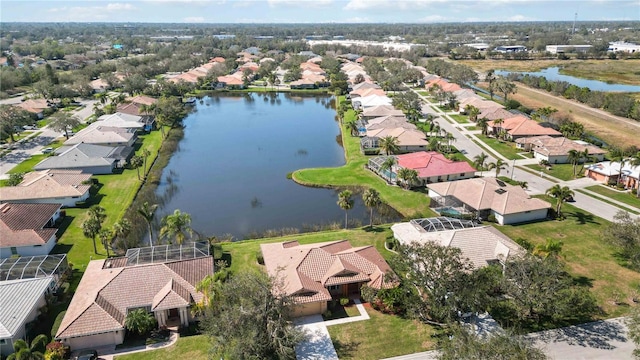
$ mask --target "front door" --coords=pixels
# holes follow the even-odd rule
[[[174,309],[170,309],[168,313],[168,317],[169,319],[173,319],[179,317],[179,310],[175,308]]]

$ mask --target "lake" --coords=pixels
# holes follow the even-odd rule
[[[338,190],[304,187],[287,178],[287,174],[301,168],[342,166],[345,162],[344,152],[340,142],[340,129],[335,117],[332,98],[328,96],[300,96],[285,94],[246,94],[205,97],[196,103],[194,110],[184,121],[185,131],[179,147],[164,170],[158,194],[168,197],[159,213],[159,217],[178,209],[191,215],[193,229],[207,236],[232,234],[236,240],[254,236],[270,229],[295,228],[301,229],[319,224],[344,223],[344,211],[336,204]],[[355,205],[349,212],[349,218],[363,224],[369,224],[369,211],[362,203],[360,195],[354,195]],[[384,222],[399,220],[398,214],[392,211]]]
[[[559,67],[551,67],[535,72],[513,72],[501,70],[494,71],[496,75],[506,76],[511,73],[535,76],[542,76],[551,81],[564,81],[579,87],[587,87],[592,91],[615,92],[640,92],[640,86],[632,85],[608,83],[602,81],[586,79],[562,74],[561,75]]]

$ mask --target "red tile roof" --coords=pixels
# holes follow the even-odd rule
[[[423,178],[455,174],[459,174],[477,171],[466,162],[462,161],[453,161],[448,159],[438,152],[427,152],[423,151],[421,152],[410,153],[396,156],[398,165],[402,167],[417,170],[419,178]]]
[[[561,133],[551,128],[547,128],[540,125],[534,120],[528,118],[522,115],[518,115],[507,119],[503,119],[503,123],[495,126],[495,121],[490,121],[487,126],[494,127],[498,127],[506,130],[511,136],[528,136],[551,135],[559,136]]]
[[[61,204],[18,203],[5,203],[0,206],[0,247],[14,247],[36,245],[42,245],[48,242],[55,234],[58,229],[52,228],[44,228],[61,208]]]

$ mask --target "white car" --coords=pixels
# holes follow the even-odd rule
[[[25,130],[37,130],[38,128],[37,126],[33,125],[24,125],[22,128]]]
[[[51,147],[46,147],[48,148],[43,148],[41,152],[44,154],[49,154],[53,152],[55,150]]]

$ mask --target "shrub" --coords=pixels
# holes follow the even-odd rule
[[[366,285],[361,286],[361,297],[365,302],[372,303],[375,301],[378,291],[378,290],[373,288]]]
[[[328,319],[332,317],[332,313],[331,310],[327,309],[323,314],[322,316],[326,319]]]
[[[261,251],[258,251],[256,255],[257,261],[260,265],[264,265],[264,259],[263,255]]]
[[[496,218],[494,214],[490,214],[487,218],[487,221],[495,223],[497,222]]]
[[[340,301],[340,305],[345,306],[349,304],[350,300],[349,298],[341,298]]]
[[[385,245],[387,249],[394,250],[396,246],[396,240],[393,238],[389,238],[385,240]]]

